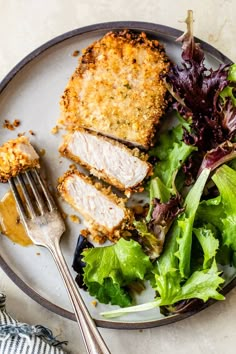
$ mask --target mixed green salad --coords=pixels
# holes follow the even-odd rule
[[[158,134],[158,143],[149,153],[151,162],[154,166],[154,173],[146,183],[146,190],[149,194],[149,208],[145,215],[136,219],[134,223],[135,231],[132,238],[122,239],[112,246],[94,248],[84,239],[75,256],[74,267],[78,272],[78,282],[87,289],[89,293],[102,303],[120,305],[120,309],[104,313],[105,317],[110,318],[133,312],[142,311],[159,307],[166,313],[175,313],[185,309],[190,305],[200,306],[210,299],[224,300],[221,290],[225,282],[224,266],[234,267],[236,263],[236,177],[236,113],[236,99],[234,92],[236,85],[236,65],[222,65],[216,70],[206,68],[204,53],[199,44],[195,43],[192,32],[192,13],[190,12],[186,21],[188,30],[178,40],[182,42],[182,66],[173,65],[164,79],[172,99],[171,106],[173,124],[171,129],[163,124]],[[135,306],[132,293],[144,290],[144,281],[149,281],[155,292],[155,298],[150,302]]]

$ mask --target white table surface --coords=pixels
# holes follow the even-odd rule
[[[144,1],[136,0],[85,0],[0,0],[0,81],[15,64],[31,51],[48,40],[64,32],[87,25],[102,22],[125,20],[144,21],[168,25],[183,30],[185,25],[180,21],[185,19],[187,9],[193,9],[195,20],[195,35],[213,45],[234,61],[236,61],[236,24],[235,20],[236,8],[236,0],[148,0]],[[177,323],[162,327],[145,330],[132,331],[101,329],[102,334],[113,354],[139,354],[144,353],[153,354],[186,353],[197,354],[201,353],[228,354],[236,352],[236,338],[235,334],[236,322],[236,288],[227,295],[226,300],[215,304],[197,315]],[[40,323],[52,329],[59,339],[65,339],[69,341],[67,349],[71,354],[86,353],[76,323],[70,321],[50,312],[35,302],[26,295],[0,270],[0,290],[8,295],[7,306],[12,315],[20,320],[31,324]]]

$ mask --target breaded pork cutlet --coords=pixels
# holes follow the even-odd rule
[[[20,173],[25,171],[30,168],[39,167],[39,157],[38,155],[30,143],[27,137],[23,136],[10,140],[4,144],[0,148],[0,182],[6,183],[11,177],[14,177]]]
[[[166,107],[166,88],[162,77],[169,69],[169,61],[163,48],[157,40],[148,39],[145,33],[137,33],[127,30],[117,32],[109,32],[101,39],[89,46],[79,60],[78,66],[68,83],[60,102],[61,116],[59,123],[68,129],[77,129],[81,127],[89,129],[125,142],[146,148],[150,147],[155,130],[155,126],[159,121]]]
[[[66,172],[59,180],[58,190],[64,200],[70,204],[74,208],[81,213],[87,222],[89,230],[95,241],[103,241],[107,238],[113,241],[120,237],[120,230],[124,229],[131,222],[132,216],[130,211],[125,207],[123,198],[119,198],[111,192],[109,188],[105,188],[99,183],[95,183],[87,176],[74,169]]]
[[[124,190],[131,190],[138,186],[148,174],[152,166],[141,158],[146,156],[140,153],[138,149],[131,150],[124,145],[112,139],[104,137],[93,132],[89,132],[83,129],[81,129],[71,133],[67,134],[64,138],[63,142],[59,149],[62,155],[69,158],[85,167],[95,176],[102,179],[119,189]]]

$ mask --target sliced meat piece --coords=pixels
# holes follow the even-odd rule
[[[146,148],[150,147],[155,130],[155,126],[159,121],[167,104],[165,97],[167,90],[162,77],[169,69],[169,61],[163,48],[157,40],[148,39],[145,33],[136,33],[126,30],[118,32],[109,32],[104,37],[90,45],[79,60],[79,65],[70,79],[60,102],[61,116],[59,123],[68,129],[77,129],[81,127],[89,129],[122,141]]]
[[[30,143],[27,137],[23,136],[9,141],[3,144],[0,148],[0,182],[6,183],[11,177],[14,177],[21,172],[23,172],[30,168],[39,167],[39,157],[33,147]]]
[[[58,190],[64,199],[68,203],[82,214],[88,223],[88,227],[94,239],[99,238],[99,235],[104,235],[111,240],[119,238],[119,230],[123,229],[127,225],[128,225],[131,219],[131,212],[125,208],[124,200],[111,193],[110,188],[104,188],[101,183],[94,184],[92,180],[88,177],[76,170],[68,170],[59,180]]]
[[[80,130],[66,135],[62,144],[59,149],[61,154],[86,167],[94,175],[122,190],[132,189],[141,183],[150,171],[151,166],[145,161],[136,156],[142,156],[138,150],[136,149],[131,150],[124,145],[113,140],[99,135],[95,133],[90,133],[85,130]]]

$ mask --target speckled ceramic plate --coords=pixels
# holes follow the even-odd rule
[[[159,39],[165,46],[168,55],[175,62],[179,61],[181,54],[180,44],[176,43],[175,39],[182,33],[178,30],[155,24],[136,22],[114,22],[94,25],[75,30],[62,35],[46,43],[24,58],[3,80],[0,85],[0,127],[5,119],[13,120],[17,118],[22,122],[20,126],[15,132],[0,128],[0,143],[15,137],[20,132],[27,132],[31,129],[35,132],[35,136],[30,136],[32,144],[38,149],[45,149],[46,153],[42,160],[43,167],[46,171],[47,175],[54,186],[58,177],[67,169],[69,162],[60,158],[57,150],[60,139],[60,135],[51,135],[51,129],[55,126],[59,113],[59,99],[70,76],[76,67],[78,59],[71,55],[76,50],[81,50],[103,35],[108,31],[127,28],[137,31],[145,31],[148,35]],[[23,247],[13,243],[7,238],[1,235],[0,242],[0,264],[5,271],[16,284],[33,299],[52,311],[62,316],[75,320],[67,294],[52,258],[46,249],[35,247],[37,246]],[[179,320],[192,314],[191,312],[185,314],[163,317],[157,309],[141,313],[128,315],[112,320],[105,320],[98,314],[102,311],[108,310],[115,307],[100,304],[95,308],[91,303],[93,299],[86,293],[82,292],[83,297],[94,319],[99,326],[113,328],[127,328],[132,329],[153,327],[170,323]],[[72,262],[73,254],[81,226],[67,221],[67,231],[62,239],[62,249],[69,266]],[[205,43],[201,42],[206,54],[208,65],[215,68],[221,63],[227,63],[231,61],[214,48]],[[138,301],[141,302],[153,299],[153,290],[148,289]],[[223,290],[225,294],[234,286],[235,282],[231,277]],[[0,198],[8,191],[8,185],[0,185]],[[65,212],[69,214],[75,213],[68,207],[60,201]]]

